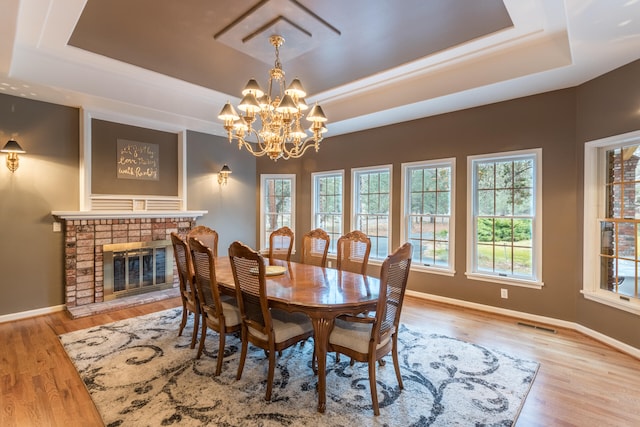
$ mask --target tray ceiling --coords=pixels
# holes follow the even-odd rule
[[[0,24],[0,93],[117,114],[218,135],[225,134],[216,114],[227,100],[237,104],[241,88],[251,76],[264,85],[275,55],[267,37],[277,32],[287,40],[279,50],[288,81],[299,76],[309,94],[307,102],[321,102],[330,122],[327,137],[576,85],[637,59],[640,51],[640,2],[636,0],[404,0],[400,1],[366,0],[187,0],[4,0]]]

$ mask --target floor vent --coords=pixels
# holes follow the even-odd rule
[[[532,324],[521,322],[517,322],[518,325],[527,327],[544,331],[552,333],[557,333],[555,329],[550,328],[542,326]]]

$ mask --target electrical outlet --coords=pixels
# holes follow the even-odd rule
[[[508,290],[506,289],[501,289],[501,298],[506,299],[508,299]]]
[[[53,232],[61,232],[61,223],[59,222],[53,222]]]
[[[332,268],[332,261],[330,260],[328,260],[327,264],[329,268]]]

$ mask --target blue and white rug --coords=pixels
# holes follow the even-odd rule
[[[193,315],[182,337],[176,336],[182,310],[178,308],[61,335],[61,342],[77,369],[107,426],[376,426],[509,426],[514,424],[538,370],[538,363],[442,335],[423,333],[403,326],[399,335],[399,350],[404,389],[399,390],[390,354],[384,366],[377,366],[378,395],[381,413],[377,418],[373,415],[366,363],[356,363],[352,368],[344,355],[337,364],[333,353],[327,357],[327,406],[324,415],[317,412],[316,378],[311,369],[312,341],[287,349],[278,357],[271,403],[264,400],[268,362],[263,351],[250,346],[241,381],[235,381],[241,340],[229,335],[222,374],[215,378],[218,336],[209,330],[205,353],[199,361],[195,359],[197,349],[189,349]]]

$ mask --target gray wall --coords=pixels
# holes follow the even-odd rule
[[[276,162],[266,159],[255,159],[223,138],[192,132],[188,132],[188,209],[210,211],[197,221],[219,230],[221,253],[236,238],[254,247],[257,241],[258,199],[257,189],[260,173],[297,173],[297,229],[299,233],[310,229],[310,172],[345,168],[346,218],[350,216],[350,168],[392,163],[394,168],[393,245],[400,245],[399,205],[401,162],[448,157],[457,158],[456,229],[456,275],[452,277],[412,272],[409,286],[412,290],[576,322],[640,349],[640,317],[585,300],[580,294],[582,287],[582,179],[584,142],[640,129],[640,89],[635,81],[640,72],[640,61],[637,61],[578,87],[326,139],[319,153],[308,153],[303,159]],[[78,210],[78,156],[79,112],[75,109],[0,94],[0,144],[13,136],[29,152],[21,157],[21,167],[12,175],[4,165],[4,154],[0,160],[0,226],[2,230],[0,249],[0,315],[63,304],[63,233],[52,233],[51,210]],[[470,155],[539,147],[543,148],[543,290],[510,287],[508,300],[500,299],[500,285],[468,280],[465,276],[466,157]],[[225,162],[234,170],[228,185],[220,188],[214,178]]]
[[[258,173],[297,173],[297,203],[296,230],[299,235],[311,228],[310,195],[312,172],[345,169],[345,227],[349,228],[351,199],[351,168],[387,164],[393,164],[392,247],[399,247],[400,224],[401,166],[403,162],[456,157],[456,194],[455,275],[451,277],[414,271],[410,276],[409,288],[415,291],[579,323],[640,349],[640,317],[585,300],[580,293],[582,286],[582,168],[583,145],[586,140],[640,129],[640,90],[636,88],[636,77],[640,72],[640,62],[636,62],[581,86],[360,132],[328,138],[322,144],[320,152],[295,161],[275,162],[265,159],[258,160]],[[501,285],[467,279],[465,275],[466,262],[467,156],[542,147],[543,233],[543,290],[509,286],[509,299],[500,299]],[[368,271],[375,275],[380,267],[372,266]]]
[[[591,141],[640,129],[640,87],[637,82],[640,71],[640,59],[582,85],[577,88],[577,137],[576,141],[578,173],[576,179],[578,210],[576,217],[579,227],[583,227],[583,195],[584,143]],[[583,298],[577,297],[576,320],[581,324],[634,346],[640,349],[640,316],[619,310]],[[582,280],[582,262],[575,273],[580,284]],[[579,235],[577,248],[582,251],[582,235]]]
[[[245,151],[240,151],[235,143],[231,144],[224,138],[196,132],[188,132],[188,154],[187,158],[188,170],[188,210],[208,210],[208,214],[197,220],[198,224],[206,225],[216,230],[219,234],[218,255],[226,255],[230,244],[235,240],[239,240],[253,247],[255,246],[256,212],[255,198],[256,188],[255,184],[256,168],[256,159]],[[224,164],[228,164],[232,172],[226,185],[218,185],[217,174]]]
[[[5,154],[0,153],[0,315],[62,304],[64,299],[63,244],[63,234],[52,232],[51,210],[78,210],[79,199],[78,168],[79,144],[79,115],[76,109],[4,95],[0,95],[0,146],[13,136],[28,153],[20,155],[20,166],[13,175],[5,166]]]
[[[4,145],[9,138],[14,137],[28,153],[20,156],[20,167],[13,175],[5,166],[5,154],[0,155],[0,272],[0,316],[64,304],[64,248],[63,233],[53,233],[51,211],[79,210],[79,110],[0,94],[0,145]],[[240,239],[251,245],[255,243],[255,189],[256,160],[222,138],[188,131],[187,140],[187,186],[188,210],[208,210],[209,214],[197,219],[198,223],[216,228],[220,234],[220,251],[224,252],[233,239]],[[223,163],[228,163],[233,172],[227,186],[219,187],[216,177]]]

